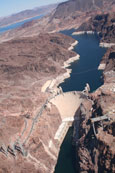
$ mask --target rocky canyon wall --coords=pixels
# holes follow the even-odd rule
[[[56,96],[49,92],[42,93],[41,89],[43,85],[47,80],[51,80],[55,78],[60,75],[63,75],[66,71],[62,66],[65,61],[72,57],[76,56],[76,53],[68,49],[75,40],[70,37],[65,36],[61,34],[42,34],[36,37],[16,39],[0,44],[0,172],[5,172],[12,173],[10,172],[23,173],[21,172],[49,173],[53,172],[56,164],[60,147],[59,146],[56,139],[54,139],[56,133],[62,121],[62,119],[58,110],[53,104],[49,103],[50,100]]]
[[[112,46],[114,47],[109,48],[106,53],[102,59],[101,64],[105,65],[103,66],[103,76],[104,84],[94,92],[90,94],[89,93],[89,98],[91,102],[92,100],[92,105],[87,105],[86,107],[86,102],[82,102],[81,108],[77,114],[80,118],[79,124],[79,128],[78,135],[77,133],[78,123],[79,122],[74,122],[74,128],[76,132],[75,134],[74,132],[74,142],[76,146],[77,166],[79,165],[79,172],[96,172],[100,173],[105,172],[110,173],[115,171],[114,163],[115,155],[115,135],[114,131],[115,121],[115,46]],[[114,38],[109,37],[110,41]],[[77,137],[76,139],[76,133]]]

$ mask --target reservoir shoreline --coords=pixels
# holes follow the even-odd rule
[[[59,155],[58,161],[56,167],[55,173],[59,173],[61,170],[66,169],[66,172],[68,173],[68,169],[64,168],[63,164],[61,169],[60,167],[62,162],[62,160],[60,162],[60,159],[64,159],[63,158],[63,156],[60,156],[61,155],[63,155],[63,153],[61,154],[62,151],[64,151],[64,149],[66,146],[62,145],[66,142],[63,141]],[[97,67],[97,71],[102,70],[102,68],[101,70],[102,66],[99,70],[98,67],[98,65],[96,65]],[[100,66],[101,62],[103,56],[101,56],[101,59],[99,64]],[[77,171],[74,171],[74,168],[72,168],[73,172],[71,173],[75,173]],[[64,93],[68,92],[68,93],[71,91],[64,91]],[[71,68],[70,71],[71,69],[71,73],[73,69],[72,70],[72,66],[69,68]],[[80,60],[81,59],[81,55],[79,52],[80,56]],[[65,162],[67,166],[66,159],[65,161]],[[68,157],[66,155],[65,153],[65,157]],[[98,42],[98,46],[99,48],[99,44]],[[77,52],[75,49],[73,50]],[[72,144],[70,144],[71,146],[72,148]],[[68,80],[71,78],[66,79]],[[61,87],[62,82],[60,85]],[[65,139],[63,140],[66,140],[66,136]],[[90,35],[92,34],[90,33],[89,33]],[[80,82],[78,81],[77,81],[78,83]],[[65,171],[61,172],[64,173],[64,172]],[[79,65],[79,60],[78,63]],[[74,62],[73,65],[74,67]],[[69,66],[64,66],[67,67]],[[67,135],[68,137],[68,132]],[[67,143],[65,144],[67,145]],[[71,162],[70,164],[72,164]],[[78,41],[79,43],[79,40]],[[63,87],[62,88],[63,90]]]
[[[64,34],[70,36],[59,35],[59,33],[50,34],[46,33],[36,37],[17,39],[16,40],[1,44],[1,70],[4,75],[1,79],[1,94],[1,104],[2,116],[5,116],[4,127],[4,132],[8,142],[3,138],[1,138],[2,143],[4,144],[2,154],[8,153],[8,158],[6,162],[11,158],[9,154],[16,154],[17,158],[22,154],[20,165],[27,159],[28,165],[32,164],[35,171],[51,173],[56,169],[56,173],[74,173],[88,170],[94,172],[101,166],[99,158],[105,158],[106,148],[112,156],[113,139],[105,128],[107,127],[105,122],[104,125],[101,129],[95,124],[93,134],[92,127],[92,120],[101,116],[107,115],[109,122],[115,112],[114,106],[114,94],[115,92],[114,77],[114,55],[115,55],[113,47],[107,50],[105,48],[109,46],[104,42],[104,46],[100,47],[101,42],[98,35],[90,31],[86,33],[74,35],[70,30],[66,30]],[[16,123],[12,135],[12,130],[8,129],[8,124],[14,126],[14,122]],[[9,117],[7,116],[14,117],[9,124]],[[13,152],[11,153],[7,150],[9,146]],[[88,90],[86,87],[86,83],[90,86]],[[29,170],[27,165],[23,168]],[[107,138],[109,134],[111,142]],[[113,43],[109,43],[110,48]],[[107,157],[106,162],[111,157]],[[17,166],[17,170],[22,168]],[[74,144],[75,150],[72,150]],[[10,80],[9,76],[11,76],[12,81]],[[23,122],[19,124],[19,120]],[[97,160],[96,164],[93,160]],[[109,170],[105,164],[105,168]],[[21,143],[16,143],[17,140]],[[71,125],[73,129],[70,130]],[[16,128],[19,126],[18,131]],[[9,65],[7,62],[9,59]],[[10,164],[12,168],[14,167]]]
[[[72,63],[78,60],[79,60],[80,56],[78,53],[76,56],[72,57],[65,61],[64,62],[62,68],[63,68],[67,71],[61,75],[57,76],[55,80],[54,78],[50,80],[50,79],[44,83],[44,84],[41,89],[41,92],[45,92],[47,88],[52,89],[50,90],[54,89],[54,93],[56,91],[58,86],[63,82],[64,82],[65,79],[69,78],[71,73],[72,69],[67,68],[72,64],[70,63]],[[68,49],[69,51],[70,49],[70,51],[74,49],[74,48],[78,43],[77,39],[76,41],[72,43]]]
[[[0,29],[11,25],[14,24],[21,22],[23,22],[29,19],[31,19],[35,17],[39,17],[43,15],[37,15],[35,16],[34,16],[22,19],[23,20],[18,20],[9,24],[0,26]]]

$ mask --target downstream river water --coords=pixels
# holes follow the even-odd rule
[[[71,91],[82,91],[87,83],[90,85],[91,91],[92,92],[102,85],[103,83],[102,75],[102,71],[100,71],[98,70],[98,66],[100,62],[103,55],[105,54],[106,50],[107,49],[99,47],[99,39],[97,35],[93,34],[74,35],[74,36],[71,35],[74,30],[72,30],[66,31],[68,30],[61,32],[63,33],[71,36],[79,42],[78,45],[75,46],[74,51],[80,54],[80,59],[71,64],[70,69],[71,67],[72,71],[70,78],[66,79],[63,84],[62,82],[60,85],[62,88],[64,92]],[[57,164],[55,169],[55,173],[75,173],[79,172],[75,167],[76,161],[75,154],[75,148],[76,147],[72,146],[72,135],[73,131],[72,128],[70,128],[61,146]]]
[[[91,34],[86,34],[74,36],[71,35],[74,30],[67,30],[62,32],[66,35],[72,36],[74,39],[78,40],[79,44],[75,46],[74,51],[76,51],[79,55],[80,53],[80,59],[71,64],[70,69],[71,67],[72,71],[70,78],[66,79],[64,83],[60,84],[64,92],[77,90],[75,91],[82,91],[84,88],[86,83],[89,83],[91,90],[91,92],[95,90],[100,86],[103,84],[102,76],[102,72],[97,69],[99,64],[102,57],[105,53],[106,49],[104,48],[100,48],[99,45],[99,39],[97,35]],[[57,164],[55,169],[55,173],[80,173],[76,170],[75,166],[76,162],[75,152],[75,148],[72,144],[72,138],[73,128],[71,127],[68,131],[68,132],[61,146]],[[29,19],[1,28],[0,29],[0,33],[16,28],[20,26],[26,22],[37,19],[43,17],[41,16],[36,16],[36,17]]]

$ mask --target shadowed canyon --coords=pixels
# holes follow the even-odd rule
[[[53,11],[45,16],[41,19],[28,22],[24,24],[20,27],[6,32],[0,35],[0,173],[24,173],[28,172],[37,173],[52,173],[56,171],[55,169],[58,159],[61,146],[70,127],[73,127],[71,145],[74,146],[74,162],[75,172],[88,173],[111,173],[115,171],[114,163],[115,155],[115,134],[114,130],[115,126],[115,0],[87,0],[69,0],[69,1],[61,3],[55,8],[53,6]],[[95,67],[101,74],[101,83],[95,90],[95,85],[90,91],[90,84],[87,82],[82,90],[72,89],[65,91],[63,83],[67,83],[70,78],[72,81],[72,73],[79,73],[75,69],[74,64],[80,65],[80,59],[82,55],[78,54],[77,47],[79,43],[77,39],[83,36],[87,38],[92,34],[96,35],[99,45],[105,52],[97,66],[90,67],[88,71]],[[80,83],[76,76],[73,80]],[[65,173],[60,167],[58,172]],[[84,67],[81,72],[87,73]],[[87,56],[84,62],[89,61]],[[80,50],[85,54],[83,49]]]

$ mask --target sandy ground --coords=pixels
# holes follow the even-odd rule
[[[71,63],[77,60],[79,60],[80,56],[78,53],[75,57],[69,58],[66,62],[65,60],[63,68],[65,68],[69,67]]]
[[[102,63],[104,64],[100,64],[98,67],[98,70],[104,70],[106,66],[106,64]]]
[[[78,43],[77,39],[75,42],[71,44],[71,46],[67,49],[69,50],[73,50],[75,45],[79,44]]]

